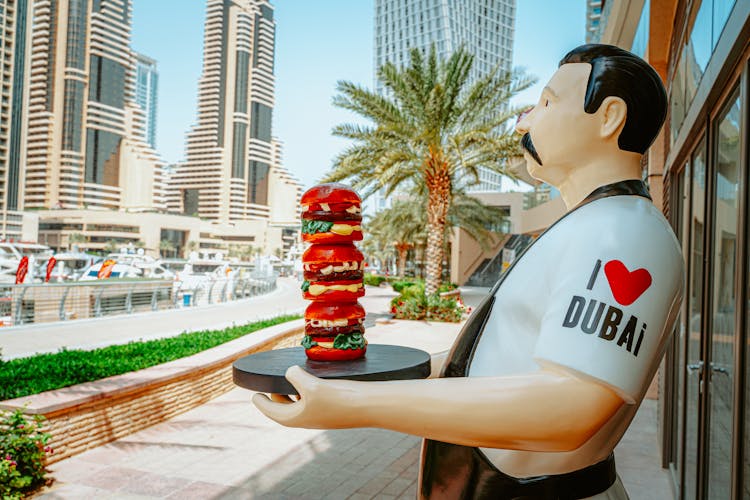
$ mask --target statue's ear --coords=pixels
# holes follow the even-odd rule
[[[609,96],[604,99],[597,113],[601,118],[600,134],[602,138],[606,139],[613,138],[617,139],[625,123],[627,116],[627,106],[625,102],[622,98],[614,96]]]

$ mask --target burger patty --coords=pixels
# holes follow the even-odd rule
[[[363,279],[364,272],[361,270],[347,270],[349,271],[336,272],[332,272],[328,274],[324,274],[313,271],[304,271],[304,279],[309,281],[324,282],[344,280],[351,281]]]
[[[308,211],[303,213],[303,218],[313,220],[332,221],[330,222],[339,221],[362,221],[362,215],[359,213],[351,213],[343,211],[341,212],[319,211]]]
[[[314,339],[332,343],[336,336],[340,334],[352,334],[357,333],[364,334],[364,327],[360,324],[349,325],[345,326],[325,327],[314,327],[306,323],[305,328],[305,334],[316,338]],[[330,337],[330,340],[321,338],[319,340],[318,337]]]

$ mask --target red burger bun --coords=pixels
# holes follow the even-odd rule
[[[332,321],[345,319],[349,320],[365,318],[366,312],[363,306],[357,302],[343,303],[322,302],[312,301],[305,311],[304,316],[306,320],[327,320]]]
[[[365,257],[353,244],[343,245],[331,245],[321,244],[310,246],[304,253],[302,257],[304,272],[304,279],[311,281],[324,281],[357,280],[363,278],[364,270],[363,262]]]
[[[315,346],[305,350],[308,359],[318,361],[344,361],[357,359],[364,356],[366,351],[366,346],[361,349],[348,349],[344,350],[338,349],[331,349],[319,346]]]

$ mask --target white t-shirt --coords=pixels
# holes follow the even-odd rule
[[[679,244],[665,218],[650,201],[642,197],[625,195],[606,197],[586,204],[563,218],[546,232],[515,264],[496,293],[493,307],[468,369],[469,377],[509,375],[538,371],[544,363],[562,367],[577,376],[596,380],[618,393],[626,403],[592,438],[576,450],[568,452],[534,452],[481,448],[482,453],[501,471],[517,478],[569,472],[590,465],[607,457],[627,429],[658,367],[680,306],[684,266]]]

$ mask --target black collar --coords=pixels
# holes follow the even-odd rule
[[[634,179],[617,182],[599,187],[587,196],[576,208],[599,199],[612,196],[625,195],[634,195],[644,197],[652,201],[647,184],[640,180]]]

